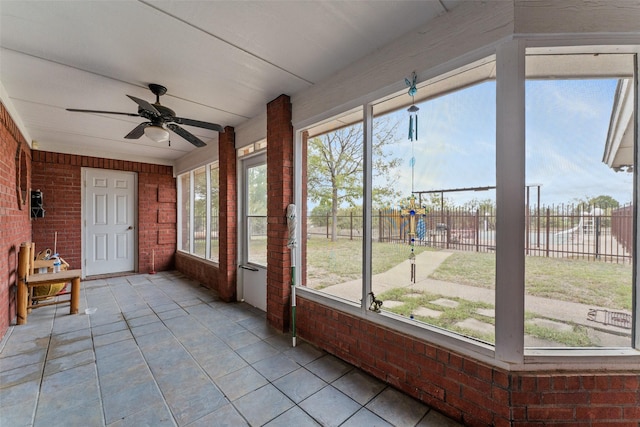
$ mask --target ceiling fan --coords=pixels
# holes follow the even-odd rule
[[[220,132],[224,132],[223,127],[217,124],[185,118],[176,117],[175,112],[171,109],[160,104],[159,98],[167,92],[167,88],[161,85],[151,83],[148,86],[152,93],[156,95],[156,101],[154,104],[127,94],[129,98],[138,104],[138,113],[128,113],[108,111],[77,109],[67,108],[67,111],[78,112],[113,114],[142,117],[150,121],[141,123],[125,136],[126,139],[139,139],[143,134],[157,142],[170,142],[168,128],[189,142],[197,147],[202,147],[206,145],[203,141],[178,125],[184,125],[193,126]]]

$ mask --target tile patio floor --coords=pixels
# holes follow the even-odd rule
[[[37,426],[319,426],[454,426],[458,424],[346,363],[301,341],[293,349],[290,336],[281,334],[266,325],[264,313],[243,303],[229,304],[219,301],[214,293],[175,272],[85,281],[81,285],[81,314],[70,316],[68,305],[43,307],[32,312],[26,325],[11,327],[0,343],[0,427]],[[97,307],[96,314],[84,315],[85,307]]]

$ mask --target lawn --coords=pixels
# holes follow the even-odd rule
[[[525,259],[525,278],[526,294],[560,300],[607,307],[613,309],[631,310],[632,270],[630,265],[606,263],[575,259],[535,257],[531,256]],[[446,259],[432,275],[434,279],[486,288],[495,288],[495,255],[490,253],[456,252]]]
[[[526,294],[559,300],[606,307],[612,309],[631,310],[632,296],[632,267],[627,264],[616,264],[578,259],[537,257],[526,257],[525,274]],[[309,240],[307,261],[308,269],[307,285],[317,289],[362,277],[362,241],[343,239],[333,242],[328,239],[318,238]],[[438,280],[491,289],[495,288],[495,253],[454,252],[436,270],[430,277]],[[411,248],[407,245],[374,242],[372,249],[372,266],[374,275],[386,271],[407,259]],[[415,254],[434,249],[416,246]]]
[[[630,265],[617,264],[562,258],[530,257],[525,260],[525,274],[526,294],[558,300],[606,307],[613,309],[630,310],[632,301],[632,270]],[[452,309],[431,303],[444,295],[419,292],[404,287],[393,289],[376,296],[383,301],[396,301],[402,304],[393,307],[383,305],[382,309],[435,326],[450,330],[491,343],[495,341],[494,333],[481,332],[462,328],[459,324],[462,320],[472,318],[484,323],[494,324],[494,318],[482,315],[483,309],[492,309],[494,305],[449,296],[445,298],[458,302],[458,306]],[[316,289],[362,278],[362,241],[342,239],[335,242],[321,238],[308,240],[307,273],[307,285]],[[495,253],[453,252],[434,272],[430,277],[442,281],[490,289],[495,288]],[[584,326],[573,324],[570,331],[560,331],[526,322],[525,334],[545,340],[573,347],[596,345],[590,339]],[[411,251],[409,245],[382,243],[374,243],[372,249],[372,266],[374,275],[386,271],[406,260]],[[438,317],[422,317],[416,314],[421,306],[443,313]],[[438,249],[415,247],[416,254]],[[526,318],[530,320],[541,316],[526,312]]]
[[[460,322],[469,319],[475,319],[482,323],[495,325],[495,319],[490,316],[483,315],[481,309],[489,310],[495,307],[491,304],[423,292],[418,292],[405,288],[396,288],[377,296],[384,301],[396,301],[404,304],[393,307],[381,307],[388,311],[448,330],[492,344],[495,344],[495,332],[482,332],[460,326]],[[595,345],[590,339],[584,327],[579,325],[572,325],[572,329],[568,331],[560,331],[526,322],[525,327],[525,334],[534,337],[554,342],[571,347],[583,347]],[[437,317],[429,317],[417,315],[421,306],[442,313]],[[432,303],[436,300],[442,298],[455,301],[459,304],[454,308],[445,307]],[[541,317],[530,313],[526,313],[526,320]]]
[[[339,239],[333,243],[330,239],[314,238],[307,241],[307,286],[316,289],[321,289],[327,286],[357,279],[362,277],[362,240]],[[375,242],[372,248],[373,275],[386,271],[408,259],[411,252],[409,245],[382,243]],[[430,249],[422,247],[415,247],[415,253],[418,254]]]

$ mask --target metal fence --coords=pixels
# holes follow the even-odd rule
[[[630,263],[632,259],[633,206],[629,205],[616,209],[574,205],[552,205],[526,209],[525,226],[525,254],[535,256],[574,258],[596,260],[617,263]],[[414,228],[415,244],[446,249],[483,252],[495,251],[496,212],[494,207],[472,211],[462,208],[428,209],[426,214],[414,216]],[[385,209],[372,213],[372,229],[373,239],[380,242],[403,243],[408,244],[412,218],[398,209]],[[360,210],[340,214],[337,218],[337,238],[362,239],[362,214]],[[308,215],[307,235],[331,238],[333,218],[328,214],[320,216]]]

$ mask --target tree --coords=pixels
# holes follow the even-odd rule
[[[617,208],[620,206],[619,202],[610,196],[606,195],[599,195],[599,196],[588,199],[587,204],[591,206],[597,207],[602,209]]]
[[[620,206],[619,202],[612,197],[607,195],[600,195],[595,197],[590,197],[586,196],[582,199],[575,199],[577,204],[576,208],[581,212],[590,212],[594,208],[601,210],[606,210],[618,208]]]
[[[337,239],[337,221],[338,209],[343,206],[355,207],[362,202],[364,141],[362,123],[358,123],[309,139],[308,143],[307,172],[309,198],[313,201],[331,207],[332,226],[331,230],[332,242]],[[397,177],[391,175],[400,164],[400,159],[394,157],[385,151],[385,147],[398,141],[395,135],[398,123],[390,125],[388,120],[380,119],[374,122],[373,137],[373,174],[374,182],[384,179],[385,185],[375,186],[373,193],[373,204],[381,204],[400,194],[394,187]]]

